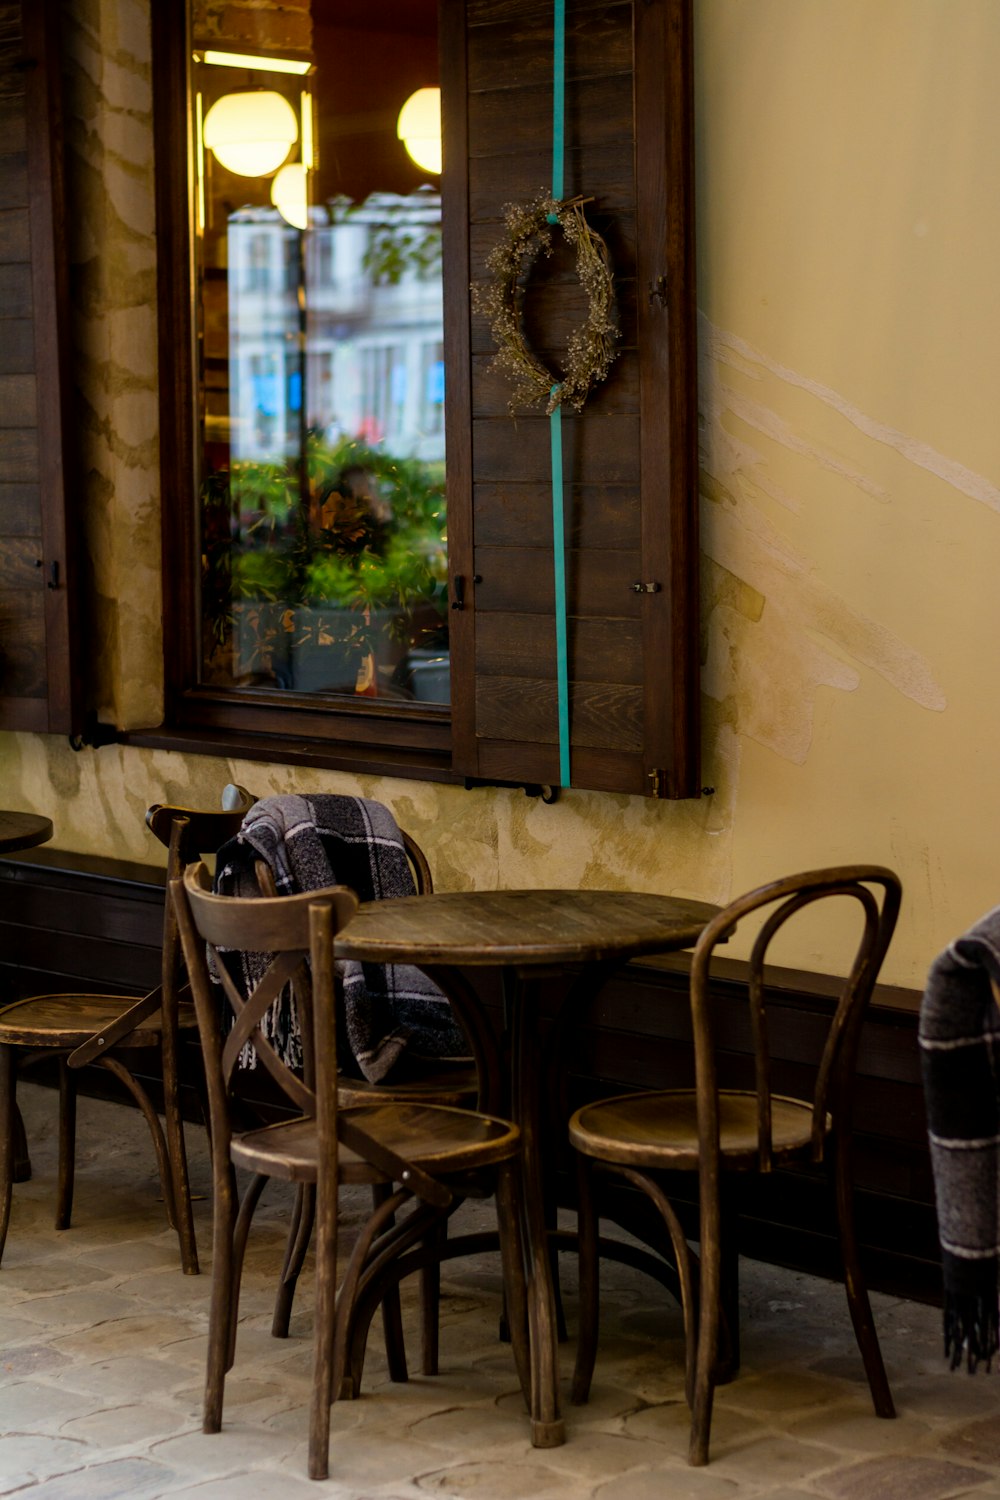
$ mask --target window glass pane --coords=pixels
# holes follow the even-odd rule
[[[316,0],[295,12],[296,35],[271,46],[289,20],[288,6],[240,8],[196,0],[194,85],[198,231],[196,242],[202,433],[199,485],[201,681],[216,687],[448,701],[444,404],[439,164],[411,141],[420,166],[397,133],[400,110],[413,93],[437,88],[436,0],[396,0],[375,6],[352,0]],[[434,94],[428,137],[434,152]]]

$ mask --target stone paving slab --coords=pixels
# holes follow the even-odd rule
[[[306,1478],[308,1411],[312,1382],[310,1267],[300,1279],[289,1340],[270,1337],[271,1308],[283,1250],[289,1195],[269,1190],[258,1212],[247,1258],[234,1370],[227,1376],[223,1432],[206,1436],[200,1423],[210,1278],[182,1276],[175,1237],[165,1226],[143,1121],[128,1109],[85,1099],[80,1104],[79,1208],[72,1230],[56,1233],[51,1221],[55,1176],[55,1097],[40,1087],[22,1084],[19,1093],[32,1152],[34,1178],[15,1187],[11,1230],[0,1274],[0,1494],[47,1500],[292,1500],[330,1495],[342,1500],[843,1500],[1000,1500],[1000,1385],[994,1377],[950,1373],[941,1359],[940,1313],[896,1299],[873,1299],[900,1417],[894,1423],[873,1417],[841,1287],[748,1262],[742,1268],[744,1364],[738,1379],[717,1391],[710,1465],[697,1471],[686,1464],[689,1416],[683,1397],[684,1349],[680,1315],[663,1290],[629,1268],[610,1263],[603,1274],[601,1339],[591,1398],[582,1408],[568,1404],[573,1340],[560,1350],[568,1442],[558,1450],[534,1451],[508,1345],[498,1344],[499,1277],[491,1257],[450,1262],[444,1269],[440,1377],[420,1376],[416,1290],[402,1288],[411,1380],[404,1386],[389,1382],[378,1322],[373,1325],[360,1400],[335,1404],[331,1422],[331,1479],[317,1485]],[[204,1272],[210,1265],[210,1205],[200,1200],[195,1212]],[[207,1158],[202,1133],[189,1132],[194,1180],[207,1186]],[[571,1335],[575,1324],[575,1281],[571,1259],[560,1258]],[[367,1199],[345,1197],[345,1246]],[[473,1219],[492,1210],[476,1205],[461,1210]]]

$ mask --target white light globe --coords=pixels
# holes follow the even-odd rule
[[[203,128],[203,143],[231,172],[250,177],[268,175],[281,165],[298,136],[298,124],[294,110],[283,96],[271,90],[256,90],[225,95],[213,104],[205,117]]]
[[[400,112],[397,124],[397,135],[403,142],[408,153],[416,164],[431,173],[438,174],[442,171],[441,123],[441,93],[438,87],[426,87],[418,90],[407,99]]]
[[[271,200],[287,223],[301,230],[308,229],[308,204],[307,171],[303,163],[291,163],[282,167],[273,179],[271,189]]]

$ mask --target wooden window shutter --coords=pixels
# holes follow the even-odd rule
[[[0,4],[0,728],[73,734],[79,727],[72,660],[75,635],[71,610],[74,571],[68,543],[64,457],[68,427],[67,335],[68,321],[59,68],[55,49],[59,9],[47,0],[24,0],[23,4]]]
[[[619,354],[606,382],[563,422],[572,786],[668,797],[698,796],[697,457],[694,300],[691,0],[567,0],[565,197],[585,195],[588,220],[606,239],[613,259],[620,326]],[[556,784],[559,776],[549,420],[540,407],[508,414],[509,381],[493,367],[494,346],[488,322],[473,312],[467,287],[487,279],[486,256],[504,232],[503,205],[532,202],[551,185],[553,5],[550,0],[445,0],[445,265],[452,282],[447,306],[449,547],[453,608],[450,614],[455,769],[474,779]],[[551,260],[536,263],[525,302],[525,328],[531,345],[551,370],[588,309],[571,254],[558,247]]]

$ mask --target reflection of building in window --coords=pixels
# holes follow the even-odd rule
[[[285,290],[293,294],[297,293],[302,273],[302,268],[300,262],[300,248],[297,235],[285,235],[284,240],[284,260]]]
[[[442,341],[423,344],[421,351],[421,406],[420,423],[422,431],[428,435],[442,432],[443,426],[444,380],[445,372]]]
[[[332,284],[334,272],[333,238],[328,230],[319,229],[309,234],[307,242],[307,283],[313,287],[324,287]]]
[[[270,272],[271,236],[267,231],[252,234],[249,238],[247,249],[247,269],[246,286],[248,291],[267,291]]]
[[[289,416],[298,419],[302,409],[302,363],[301,356],[298,351],[288,351],[285,356],[285,384],[286,410]]]
[[[273,441],[281,403],[277,380],[276,361],[272,354],[256,354],[250,358],[250,401],[253,429],[253,440],[258,447],[268,449]]]
[[[230,216],[228,227],[229,286],[230,426],[233,459],[283,459],[299,446],[303,402],[306,424],[332,440],[361,435],[402,456],[437,462],[444,458],[440,200],[438,194],[425,189],[408,197],[377,193],[357,208],[338,203],[303,238],[271,208],[244,208]],[[298,351],[300,330],[299,280],[304,268],[306,347],[304,371]],[[265,369],[271,372],[264,405],[258,398]]]
[[[361,429],[370,442],[384,441],[389,449],[396,449],[403,436],[403,420],[406,406],[407,374],[403,349],[392,344],[361,347],[359,353],[361,372]]]
[[[325,429],[333,422],[335,414],[333,374],[333,355],[331,349],[316,351],[309,351],[307,355],[307,373],[306,380],[308,405],[307,426],[316,429]]]

